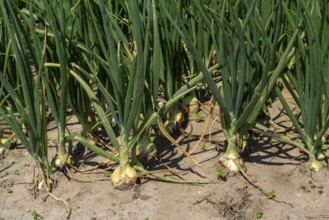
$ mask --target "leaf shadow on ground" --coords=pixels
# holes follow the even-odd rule
[[[307,161],[307,155],[301,150],[294,146],[283,143],[278,141],[273,138],[255,133],[250,133],[252,134],[249,142],[248,143],[248,152],[243,154],[244,159],[254,162],[258,164],[273,166],[283,166],[288,164],[293,165],[298,165]],[[283,108],[281,106],[270,109],[271,113],[272,123],[274,122],[277,127],[280,129],[275,131],[283,134],[291,132],[296,133],[293,127],[291,122],[285,112]],[[271,128],[273,125],[265,121],[265,126]]]
[[[248,152],[242,155],[248,160],[255,163],[264,165],[275,166],[283,166],[288,164],[293,165],[297,165],[306,161],[307,160],[306,155],[302,152],[298,151],[298,148],[275,141],[271,138],[257,135],[254,135],[248,144]],[[300,155],[296,155],[296,152],[299,152]]]

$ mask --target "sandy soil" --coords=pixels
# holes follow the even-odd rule
[[[213,135],[205,137],[199,148],[193,155],[203,167],[197,167],[176,148],[170,143],[162,139],[156,141],[159,152],[159,159],[148,166],[150,170],[162,169],[168,167],[179,170],[179,177],[189,180],[199,180],[212,182],[208,184],[177,184],[145,179],[141,179],[140,183],[127,191],[120,191],[113,188],[109,177],[104,177],[103,169],[98,169],[99,173],[91,174],[82,174],[72,170],[73,175],[80,179],[97,181],[92,183],[81,183],[68,178],[61,171],[55,174],[56,183],[53,192],[55,196],[67,202],[72,209],[71,219],[113,219],[164,220],[187,219],[191,220],[210,219],[257,219],[256,214],[259,210],[263,209],[263,215],[261,219],[329,219],[329,174],[327,165],[319,173],[311,173],[305,170],[306,157],[296,148],[279,143],[267,137],[253,135],[249,147],[248,153],[243,155],[247,174],[253,181],[267,192],[274,190],[276,199],[285,202],[277,202],[266,197],[256,188],[250,184],[240,175],[229,176],[226,181],[217,179],[216,170],[219,153],[223,151],[224,144],[219,122],[214,122],[211,131]],[[65,219],[67,215],[67,209],[64,204],[51,198],[43,199],[45,194],[41,191],[34,197],[30,190],[33,174],[34,164],[30,156],[20,145],[4,154],[0,160],[0,220],[21,219],[33,219],[32,212],[40,214],[39,219]],[[188,150],[194,146],[204,127],[204,122],[191,122],[184,133],[176,139]],[[106,160],[76,145],[73,149],[73,155],[82,170],[92,167]],[[278,123],[285,123],[285,117],[279,104],[275,103],[271,111]],[[49,145],[54,147],[56,138],[56,129],[51,128],[49,132],[50,141]],[[70,129],[78,131],[80,126],[72,122]],[[172,178],[179,178],[172,174]]]

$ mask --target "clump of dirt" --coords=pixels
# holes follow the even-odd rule
[[[230,191],[223,194],[219,197],[213,194],[210,195],[205,198],[204,198],[196,203],[197,204],[206,202],[208,204],[212,205],[213,208],[218,211],[219,216],[229,219],[239,219],[246,218],[248,215],[248,210],[249,210],[252,203],[251,199],[250,201],[250,196],[251,196],[248,192],[248,186],[245,185],[243,188],[237,188],[234,192]]]

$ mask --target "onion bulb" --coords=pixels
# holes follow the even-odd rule
[[[165,129],[166,129],[169,134],[172,134],[174,130],[177,130],[178,126],[182,124],[184,120],[184,116],[182,112],[178,109],[180,108],[175,108],[175,109],[169,112],[169,117],[167,121],[164,124]]]
[[[313,159],[314,160],[310,160],[307,164],[308,168],[312,171],[319,171],[322,167],[322,163],[320,161]]]
[[[186,111],[189,113],[195,113],[199,111],[199,101],[196,96],[194,92],[188,95],[188,96],[184,98],[183,103],[183,104],[186,108]]]
[[[73,160],[71,155],[66,154],[62,155],[57,154],[57,156],[54,163],[55,167],[60,168],[58,169],[62,169],[67,165],[71,165],[73,164]]]
[[[11,143],[10,139],[4,137],[0,137],[0,156],[6,149],[10,149],[9,148],[11,144]]]
[[[113,186],[116,188],[123,189],[133,185],[136,181],[138,176],[137,171],[131,166],[129,162],[128,162],[123,165],[119,165],[114,171],[111,178]]]
[[[320,160],[321,161],[325,159],[326,157],[326,156],[323,150],[319,150],[316,155],[317,160]]]
[[[234,172],[236,173],[240,171],[239,166],[242,167],[243,165],[243,160],[241,159],[239,155],[231,153],[225,153],[225,154],[221,156],[219,161],[220,161],[222,165],[226,167],[230,172]]]

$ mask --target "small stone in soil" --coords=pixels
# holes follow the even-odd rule
[[[323,186],[319,186],[316,188],[320,189],[323,189]]]
[[[323,190],[318,190],[318,194],[322,194],[323,192]]]
[[[301,187],[301,189],[305,189],[306,188],[303,184]]]
[[[316,188],[316,185],[312,184],[314,185],[309,186],[312,188]]]
[[[309,184],[313,184],[313,182],[311,181],[309,181]]]

